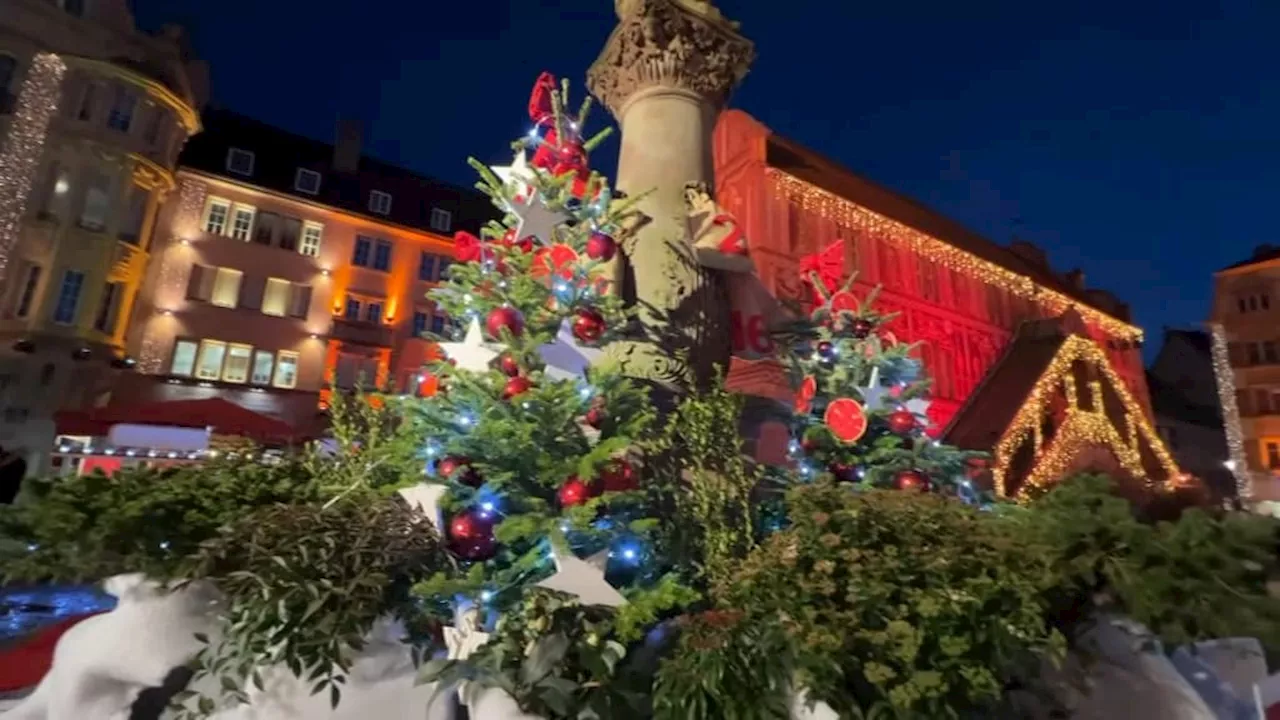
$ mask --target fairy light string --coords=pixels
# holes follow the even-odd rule
[[[1211,358],[1224,424],[1229,459],[1228,468],[1231,472],[1236,484],[1237,498],[1247,503],[1253,496],[1252,480],[1248,466],[1239,409],[1236,398],[1236,389],[1233,370],[1230,363],[1227,339],[1222,325],[1215,323],[1210,325],[1211,337]]]

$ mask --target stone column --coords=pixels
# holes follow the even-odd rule
[[[637,208],[646,218],[624,241],[616,266],[615,288],[638,306],[643,324],[653,338],[625,340],[609,347],[609,355],[621,363],[625,374],[672,389],[705,380],[716,364],[727,366],[730,349],[727,333],[729,308],[723,282],[714,272],[700,268],[693,253],[684,198],[685,184],[703,182],[714,190],[711,136],[719,113],[733,87],[742,79],[754,57],[754,47],[706,0],[614,0],[619,22],[587,75],[588,89],[613,113],[621,128],[621,150],[615,186],[632,197],[643,196]]]

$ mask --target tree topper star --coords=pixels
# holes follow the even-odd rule
[[[528,165],[525,150],[517,150],[511,165],[507,166],[491,166],[491,170],[500,179],[507,190],[521,197],[528,197],[534,192],[532,187],[536,178],[535,171]]]
[[[611,585],[603,578],[609,552],[603,551],[585,560],[579,559],[569,551],[558,548],[552,550],[557,569],[555,574],[538,583],[538,586],[576,596],[583,605],[602,605],[610,607],[617,607],[627,604],[626,599]]]
[[[546,364],[544,372],[549,377],[557,380],[583,378],[587,367],[596,363],[604,354],[603,349],[580,345],[573,334],[570,321],[566,319],[562,323],[554,340],[539,347],[538,353]]]
[[[567,221],[570,216],[561,211],[550,210],[538,192],[532,192],[528,198],[518,199],[509,203],[509,210],[518,217],[517,237],[521,239],[532,236],[536,237],[542,245],[548,245],[552,243],[555,228]]]
[[[487,370],[491,361],[501,352],[485,341],[478,319],[473,319],[462,342],[443,342],[439,345],[445,353],[447,358],[455,362],[457,367],[466,370],[478,372],[483,372]]]

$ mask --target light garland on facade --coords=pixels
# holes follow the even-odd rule
[[[1157,483],[1146,475],[1139,448],[1142,441],[1146,441],[1167,475],[1161,483],[1178,478],[1182,474],[1142,409],[1110,365],[1105,354],[1092,340],[1079,336],[1070,336],[1037,381],[994,449],[993,478],[996,491],[1002,497],[1006,495],[1010,466],[1019,447],[1030,439],[1034,444],[1033,465],[1016,496],[1025,497],[1028,491],[1043,489],[1061,478],[1078,450],[1088,444],[1103,444],[1113,451],[1124,468],[1150,485]],[[1102,372],[1120,400],[1125,414],[1125,438],[1106,415],[1101,381],[1090,382],[1093,410],[1083,409],[1071,369],[1077,361],[1086,362]],[[1066,418],[1048,448],[1044,447],[1040,429],[1042,420],[1059,390],[1064,391],[1068,402]]]
[[[767,168],[767,175],[775,191],[782,197],[804,209],[846,227],[884,239],[985,284],[992,285],[1045,307],[1052,315],[1059,315],[1070,309],[1076,309],[1086,321],[1098,326],[1115,338],[1133,342],[1141,341],[1143,336],[1141,328],[1121,321],[997,264],[983,259],[904,224],[881,215],[775,168]]]
[[[1211,356],[1222,413],[1230,463],[1229,468],[1235,480],[1237,496],[1241,501],[1248,502],[1252,497],[1252,480],[1248,464],[1236,395],[1234,372],[1231,366],[1225,333],[1222,324],[1210,324],[1211,336]]]
[[[41,158],[51,120],[58,108],[66,65],[56,54],[40,53],[35,56],[26,78],[19,91],[16,110],[10,121],[7,140],[0,152],[0,283],[8,269],[12,252],[18,241],[27,206]]]
[[[140,348],[137,366],[140,372],[147,374],[162,374],[168,356],[171,333],[163,332],[158,323],[174,322],[165,312],[173,310],[170,306],[183,300],[192,265],[189,256],[189,248],[177,241],[187,239],[186,234],[199,232],[199,222],[205,206],[207,190],[203,182],[184,178],[180,186],[177,209],[172,219],[172,235],[169,243],[157,259],[162,263],[158,272],[156,289],[152,296],[153,314],[148,318]]]

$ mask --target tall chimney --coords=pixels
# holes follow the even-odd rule
[[[352,173],[357,172],[362,151],[362,130],[359,121],[339,118],[336,125],[336,135],[334,147],[333,166],[335,171]]]

